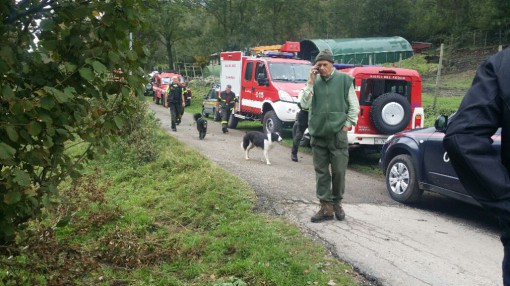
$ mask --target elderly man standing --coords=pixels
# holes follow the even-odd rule
[[[310,135],[314,167],[316,175],[316,195],[320,202],[320,210],[310,218],[312,222],[320,222],[326,220],[332,220],[335,216],[339,220],[345,219],[345,213],[341,205],[345,188],[345,176],[349,157],[347,132],[357,123],[358,115],[360,109],[358,100],[354,90],[353,78],[346,74],[338,72],[333,66],[334,60],[330,50],[322,50],[315,59],[315,64],[312,68],[306,87],[302,89],[301,106],[309,109],[309,122],[308,126]]]

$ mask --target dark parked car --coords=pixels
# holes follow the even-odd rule
[[[214,120],[216,121],[220,121],[221,120],[219,112],[216,109],[216,105],[217,101],[220,91],[220,86],[216,84],[214,84],[209,91],[208,94],[203,97],[202,112],[202,113],[205,117],[209,117],[210,113],[214,116]]]
[[[473,204],[479,205],[466,191],[461,184],[450,162],[449,156],[443,147],[443,139],[448,121],[448,117],[440,116],[436,119],[435,127],[416,129],[398,133],[390,137],[382,148],[379,164],[385,176],[386,186],[391,197],[398,202],[407,203],[417,202],[421,197],[423,191],[430,191]],[[493,146],[499,153],[501,146],[500,129],[492,136]]]

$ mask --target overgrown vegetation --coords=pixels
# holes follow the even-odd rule
[[[43,219],[31,223],[24,237],[18,237],[16,243],[0,248],[0,282],[4,285],[220,285],[356,285],[351,268],[328,256],[323,247],[305,238],[298,228],[283,220],[252,212],[256,198],[246,184],[213,165],[198,153],[188,148],[156,127],[151,115],[117,143],[121,147],[88,164],[84,170],[84,176],[75,182],[67,182],[63,189],[60,203],[45,209]],[[156,148],[159,155],[148,160],[136,150],[149,146]],[[147,137],[136,136],[137,129],[149,129]]]
[[[57,193],[59,183],[68,176],[77,177],[80,164],[97,153],[105,152],[112,143],[113,138],[121,132],[138,107],[134,94],[141,92],[144,72],[138,68],[147,53],[139,43],[135,42],[130,50],[129,31],[135,32],[143,28],[143,2],[138,0],[108,1],[5,1],[0,4],[0,33],[2,37],[0,44],[0,139],[0,243],[9,241],[14,237],[16,230],[23,227],[24,223],[38,215]],[[81,144],[86,146],[80,154],[69,153],[68,149]],[[35,44],[36,35],[40,41]]]

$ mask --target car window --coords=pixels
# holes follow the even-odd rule
[[[171,78],[167,77],[163,78],[162,79],[162,84],[169,84],[171,82]]]
[[[362,83],[360,95],[360,103],[363,105],[371,105],[374,100],[379,96],[383,94],[390,93],[397,93],[405,97],[410,101],[411,95],[411,83],[407,81],[403,80],[374,79],[371,78],[362,80]]]

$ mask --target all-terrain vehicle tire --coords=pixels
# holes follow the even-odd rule
[[[370,114],[370,119],[375,129],[381,133],[389,135],[394,134],[403,130],[408,126],[412,116],[412,109],[408,100],[402,95],[395,93],[387,93],[379,96],[372,103]]]

